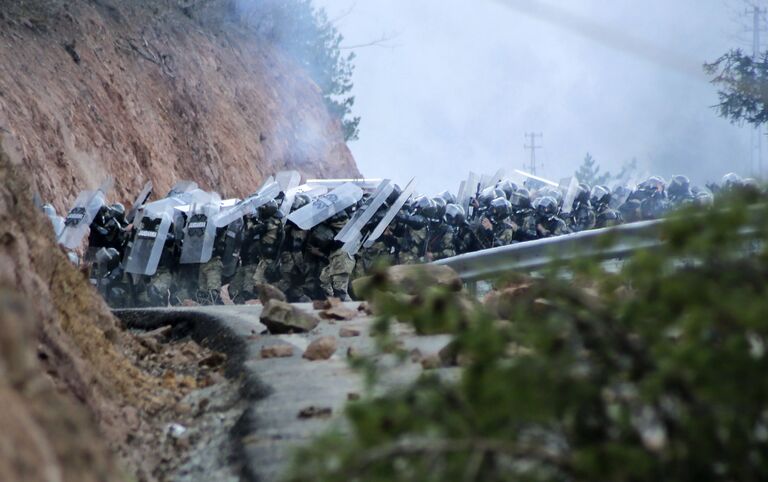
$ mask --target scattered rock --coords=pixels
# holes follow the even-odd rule
[[[310,343],[303,355],[303,358],[313,361],[322,360],[327,360],[334,354],[337,349],[337,342],[335,337],[330,336],[326,336],[317,339]]]
[[[373,315],[373,311],[369,303],[367,302],[361,302],[358,307],[358,311],[363,313],[369,316]]]
[[[262,304],[266,306],[270,301],[275,300],[283,302],[287,302],[287,297],[280,289],[273,285],[265,283],[260,283],[253,285],[258,294],[260,300]]]
[[[321,318],[328,320],[350,320],[355,318],[359,315],[356,311],[348,308],[342,304],[338,304],[340,305],[333,306],[320,312],[319,314]]]
[[[354,392],[351,392],[347,394],[347,400],[350,401],[356,401],[360,399],[360,395],[359,394]]]
[[[298,413],[298,418],[302,419],[319,418],[329,418],[332,414],[332,408],[328,407],[320,407],[310,406],[303,409]]]
[[[319,321],[313,314],[304,311],[288,303],[277,300],[270,300],[265,306],[260,318],[261,323],[265,325],[271,334],[279,334],[302,333],[310,331],[318,325]]]
[[[360,353],[358,349],[354,347],[350,346],[349,348],[348,346],[347,352],[346,354],[348,358],[356,358],[360,356]]]
[[[532,283],[528,282],[522,282],[517,284],[508,286],[498,291],[494,291],[490,293],[484,298],[483,303],[488,311],[500,319],[510,319],[514,314],[515,306],[519,303],[525,301],[532,287]]]
[[[360,336],[361,332],[359,330],[346,327],[342,327],[339,331],[339,337],[344,338],[356,337]]]
[[[293,356],[293,346],[286,344],[282,344],[280,345],[274,345],[270,346],[262,347],[260,354],[262,359],[276,358],[289,357]]]
[[[423,369],[428,370],[439,368],[441,365],[441,358],[437,355],[429,355],[421,359],[421,364]]]

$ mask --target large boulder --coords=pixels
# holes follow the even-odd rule
[[[308,332],[315,328],[319,324],[319,319],[312,314],[283,301],[272,299],[265,305],[260,318],[261,323],[265,325],[271,334],[277,334],[301,333]]]

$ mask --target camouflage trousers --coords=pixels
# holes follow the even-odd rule
[[[205,291],[210,291],[219,290],[222,285],[222,277],[223,263],[220,257],[215,256],[207,263],[200,266],[198,280],[198,290]]]
[[[187,299],[194,300],[198,289],[197,283],[199,275],[200,265],[196,264],[183,264],[178,267],[174,277],[174,300],[177,304]]]
[[[258,264],[247,264],[238,267],[228,289],[230,297],[235,303],[242,303],[252,298],[254,294],[254,275]]]
[[[158,268],[157,272],[150,278],[145,287],[138,296],[138,301],[139,305],[144,307],[155,306],[167,306],[169,299],[171,286],[173,281],[173,277],[169,268]]]
[[[329,260],[329,264],[323,268],[320,274],[319,279],[324,294],[329,297],[338,297],[344,299],[349,299],[348,291],[351,276],[355,268],[355,259],[343,250],[339,249],[330,254]]]

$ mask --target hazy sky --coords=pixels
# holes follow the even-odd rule
[[[704,62],[714,60],[732,46],[746,46],[732,35],[741,31],[733,16],[746,7],[735,0],[569,0],[314,0],[334,17],[344,16],[336,22],[348,46],[364,43],[386,34],[398,34],[386,47],[358,48],[355,74],[356,114],[362,116],[361,139],[350,144],[362,172],[370,177],[391,177],[401,183],[416,175],[423,193],[457,188],[469,169],[491,173],[500,168],[521,168],[526,160],[524,132],[543,132],[542,174],[555,178],[570,175],[588,151],[606,168],[615,169],[634,156],[650,172],[668,176],[682,172],[700,181],[732,171],[750,174],[750,130],[732,126],[709,107],[717,102],[716,91],[699,68]]]

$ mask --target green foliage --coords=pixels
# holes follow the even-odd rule
[[[242,17],[271,42],[281,47],[299,62],[321,89],[330,113],[342,122],[345,140],[358,140],[360,118],[352,115],[355,98],[352,93],[355,53],[344,54],[341,48],[343,37],[329,19],[324,9],[314,7],[312,0],[240,0]]]
[[[721,87],[718,93],[720,102],[716,107],[721,116],[730,120],[735,123],[745,122],[755,125],[761,125],[768,121],[768,56],[757,59],[745,54],[740,50],[732,50],[710,64],[705,65],[705,70],[708,74],[713,76],[713,83]]]
[[[604,184],[610,180],[611,176],[610,172],[600,173],[600,167],[591,154],[587,153],[583,162],[575,174],[579,182],[589,184],[587,185],[592,186]]]
[[[662,234],[669,241],[662,249],[638,253],[617,272],[607,272],[600,264],[587,261],[557,268],[537,279],[506,280],[485,304],[467,308],[456,293],[430,285],[414,296],[397,293],[382,274],[373,277],[378,287],[371,299],[379,314],[376,330],[382,353],[399,349],[389,333],[394,321],[413,323],[420,331],[452,333],[452,352],[463,367],[426,372],[412,383],[395,390],[373,390],[363,399],[348,405],[344,429],[335,429],[298,452],[287,481],[493,481],[522,480],[645,481],[764,480],[768,469],[768,291],[768,208],[742,197],[706,213],[683,212],[666,222]],[[371,358],[367,366],[382,365]]]

